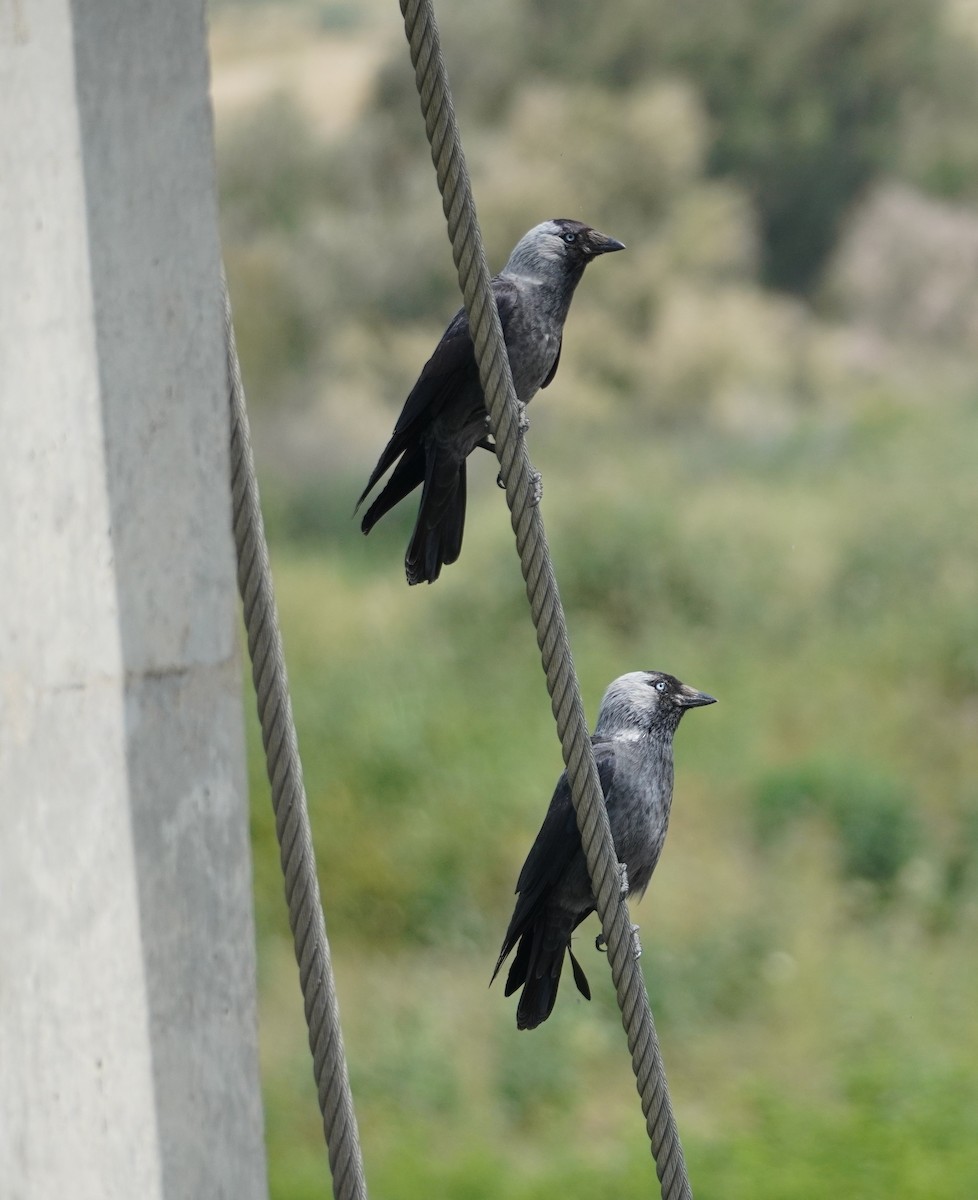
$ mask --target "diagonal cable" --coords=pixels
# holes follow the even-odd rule
[[[597,772],[540,509],[536,501],[536,477],[519,429],[517,403],[485,256],[431,0],[400,0],[420,101],[464,302],[468,316],[522,569],[592,885],[652,1149],[663,1200],[691,1200],[691,1191],[667,1085],[644,978],[637,962],[627,904],[620,892],[618,865]]]
[[[273,805],[290,921],[298,964],[319,1103],[322,1114],[335,1200],[366,1200],[367,1194],[357,1124],[353,1107],[328,942],[317,877],[307,803],[264,528],[226,277],[223,281],[226,348],[230,400],[233,527],[238,567],[238,578]]]

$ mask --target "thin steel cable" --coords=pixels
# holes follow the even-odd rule
[[[519,430],[517,402],[486,261],[431,0],[399,0],[460,286],[466,307],[519,555],[591,880],[660,1184],[662,1200],[690,1200],[692,1195],[669,1094],[646,986],[635,955],[635,944],[626,901],[620,894],[619,871],[569,644],[563,612],[536,493],[536,476]]]
[[[328,941],[317,876],[307,803],[264,528],[226,277],[223,281],[226,349],[230,399],[231,474],[234,536],[237,558],[237,571],[269,779],[286,894],[326,1142],[335,1200],[366,1200],[367,1193],[357,1125],[353,1107]]]

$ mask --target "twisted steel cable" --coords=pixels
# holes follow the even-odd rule
[[[652,1149],[663,1200],[690,1200],[692,1195],[672,1107],[645,982],[637,961],[635,936],[620,885],[619,869],[590,741],[563,612],[538,501],[538,480],[519,429],[519,412],[483,246],[431,0],[399,0],[454,259],[471,330],[528,597],[592,885]]]
[[[271,792],[290,922],[294,942],[335,1200],[366,1200],[367,1194],[357,1124],[353,1107],[328,942],[317,877],[305,789],[269,561],[226,277],[223,281],[226,350],[230,398],[232,511],[238,578]]]

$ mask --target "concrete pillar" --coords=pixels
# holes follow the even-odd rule
[[[256,1047],[255,963],[230,504],[217,223],[203,0],[8,0],[0,5],[0,1194],[7,1200],[258,1199],[267,1195]]]

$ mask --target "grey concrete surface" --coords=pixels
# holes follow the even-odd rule
[[[200,0],[8,0],[0,5],[0,581],[0,1194],[6,1200],[259,1199],[267,1195],[256,1043],[255,960],[227,452],[227,418],[215,187],[203,9]]]

